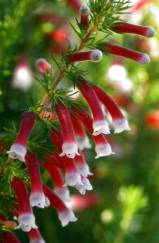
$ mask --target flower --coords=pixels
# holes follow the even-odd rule
[[[102,44],[101,47],[102,50],[108,53],[115,55],[120,56],[133,60],[142,64],[148,64],[150,61],[150,59],[148,55],[147,54],[132,50],[133,49],[126,48],[122,46],[114,44]]]
[[[90,193],[86,195],[73,195],[71,198],[71,207],[72,209],[80,211],[81,210],[85,210],[83,209],[88,208],[92,207],[93,208],[97,206],[100,202],[100,198],[97,194],[93,193]]]
[[[47,170],[51,177],[53,183],[55,187],[62,188],[64,185],[64,180],[61,170],[54,162],[55,159],[52,157],[53,158],[52,160],[48,160],[48,159],[47,157],[46,161],[43,166],[45,166],[43,167]]]
[[[95,157],[96,159],[102,157],[108,156],[112,154],[114,154],[114,151],[113,153],[110,145],[111,144],[109,144],[104,136],[98,135],[100,136],[94,137],[95,147],[96,155]]]
[[[81,155],[75,157],[74,160],[75,165],[80,174],[84,177],[86,177],[92,175],[93,175],[90,171],[89,167],[85,159],[83,154],[79,154]]]
[[[71,186],[76,186],[76,184],[82,184],[81,179],[80,173],[78,171],[75,166],[75,163],[73,159],[69,158],[67,158],[66,156],[62,158],[64,164],[65,172],[65,184]]]
[[[92,61],[97,62],[101,61],[101,60],[103,56],[102,52],[100,50],[96,49],[94,50],[81,52],[77,52],[67,55],[68,61],[72,63],[82,61]]]
[[[29,152],[27,152],[26,157],[26,165],[28,169],[30,178],[31,180],[31,190],[30,199],[30,203],[32,207],[36,206],[40,208],[43,208],[49,206],[49,202],[48,198],[45,197],[43,190],[40,174],[40,172],[37,159],[35,155],[33,153]]]
[[[27,233],[28,235],[30,240],[29,243],[45,243],[44,239],[42,237],[38,229],[32,229]]]
[[[149,111],[146,116],[146,121],[145,119],[146,123],[146,124],[149,128],[154,129],[159,129],[159,110],[155,110],[153,111]]]
[[[80,193],[84,195],[86,192],[86,191],[90,191],[94,189],[93,188],[88,178],[85,177],[81,177],[81,180],[82,184],[80,183],[75,185],[77,186],[75,186],[76,188]]]
[[[17,209],[18,215],[18,220],[19,224],[18,228],[21,228],[23,231],[28,232],[33,228],[37,228],[36,224],[35,223],[35,218],[33,214],[32,210],[30,206],[29,198],[25,184],[20,178],[14,177],[12,180],[11,185],[14,192],[16,196],[18,203],[18,211]]]
[[[87,81],[82,78],[80,78],[78,82],[78,87],[82,94],[86,100],[92,112],[93,118],[93,135],[98,135],[102,133],[105,134],[109,134],[110,132],[109,128],[108,123],[105,118],[100,101],[98,97],[92,87]]]
[[[25,162],[25,156],[27,151],[26,150],[26,146],[27,140],[34,125],[35,120],[35,116],[33,112],[25,112],[22,114],[21,121],[21,122],[18,134],[16,138],[15,142],[11,147],[9,151],[7,153],[9,154],[9,158],[14,159],[18,159],[22,161],[23,162]]]
[[[56,112],[59,119],[62,131],[63,144],[62,145],[62,152],[60,156],[64,156],[65,155],[69,158],[73,158],[80,153],[78,153],[78,147],[75,138],[73,127],[70,115],[67,109],[63,104],[59,102],[56,106]]]
[[[44,74],[48,74],[51,70],[51,65],[47,60],[43,58],[39,58],[38,60],[37,58],[36,65],[37,69],[40,73]]]
[[[89,20],[90,10],[86,5],[82,5],[80,9],[80,26],[83,27],[87,27],[89,23]]]
[[[95,150],[97,154],[95,158],[97,158],[114,154],[111,149],[111,147],[106,138],[103,134],[98,134],[100,135],[95,136],[91,133],[93,133],[93,122],[89,115],[83,110],[73,109],[73,111],[77,118],[81,120],[88,130],[92,135],[92,138],[95,144]]]
[[[56,187],[54,190],[55,193],[65,202],[69,202],[70,200],[70,194],[69,189],[65,186],[61,187]]]
[[[63,140],[62,139],[62,135],[54,129],[52,129],[50,134],[50,138],[51,142],[55,145],[59,153],[63,152],[62,151],[62,144]]]
[[[51,204],[55,209],[57,212],[59,220],[60,220],[63,227],[67,225],[69,222],[73,222],[77,221],[77,219],[74,214],[72,210],[67,207],[64,203],[58,196],[55,192],[52,191],[49,187],[45,186],[42,188],[44,188],[45,194],[49,199]]]
[[[64,45],[67,39],[67,33],[65,29],[64,28],[60,28],[55,30],[51,33],[52,40],[57,44],[62,47],[63,43]]]
[[[19,226],[18,225],[17,229],[21,228],[23,231],[28,232],[33,228],[38,228],[35,223],[35,218],[33,214],[31,213],[27,213],[25,214],[20,214],[18,218]]]
[[[119,133],[126,130],[130,130],[129,125],[128,127],[128,122],[125,116],[121,111],[118,106],[109,95],[100,88],[96,86],[93,86],[94,89],[98,97],[105,107],[109,112],[112,118],[112,124],[114,128],[114,132],[117,133]]]
[[[91,145],[84,129],[82,124],[75,116],[71,116],[72,121],[75,133],[78,146],[81,151],[85,149],[90,149],[91,147]]]
[[[153,28],[148,26],[144,26],[138,25],[128,23],[124,23],[120,22],[122,23],[118,23],[113,27],[113,31],[117,32],[118,33],[127,33],[140,35],[148,37],[152,37],[154,34],[155,33]]]
[[[70,200],[70,196],[68,188],[65,186],[65,182],[60,168],[55,165],[53,161],[48,161],[44,163],[44,168],[47,170],[51,177],[52,181],[54,185],[54,190],[59,197],[64,201],[68,201]]]
[[[33,79],[31,70],[29,66],[28,61],[26,57],[21,57],[18,61],[18,62],[13,74],[13,79],[12,84],[13,88],[18,88],[23,90],[27,90],[32,84],[32,79]]]
[[[19,239],[13,234],[10,232],[5,232],[3,235],[3,241],[1,242],[6,243],[20,243]]]

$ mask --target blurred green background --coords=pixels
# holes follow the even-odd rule
[[[44,210],[36,209],[35,212],[40,231],[48,243],[120,243],[159,243],[159,120],[159,35],[158,31],[159,21],[159,1],[146,1],[142,8],[124,17],[128,21],[151,26],[156,30],[156,35],[150,39],[128,35],[115,35],[111,37],[125,46],[148,53],[151,58],[151,63],[143,66],[127,60],[117,60],[109,56],[105,57],[101,63],[83,65],[88,71],[90,79],[104,88],[111,94],[127,114],[131,128],[130,132],[112,136],[112,144],[116,152],[114,156],[94,160],[94,152],[90,151],[86,152],[87,160],[94,174],[91,180],[93,187],[93,199],[89,201],[83,195],[81,200],[85,200],[87,204],[85,208],[75,211],[79,221],[62,228],[54,210],[50,208]],[[4,135],[7,127],[12,130],[13,120],[18,128],[21,113],[42,98],[44,91],[34,78],[31,88],[24,90],[12,88],[12,79],[17,59],[22,55],[27,56],[32,72],[36,73],[35,62],[37,58],[42,57],[51,60],[52,53],[56,57],[58,52],[55,47],[61,45],[60,40],[54,36],[53,39],[48,38],[48,31],[52,32],[63,28],[71,36],[72,46],[77,41],[68,26],[67,21],[74,21],[74,13],[63,1],[43,0],[0,0],[0,137]],[[125,82],[119,78],[119,69],[114,69],[112,77],[110,69],[115,65],[120,65],[127,73],[124,77]],[[24,233],[17,231],[22,243],[28,242],[28,238]],[[72,195],[79,195],[77,191],[72,190]],[[129,1],[134,5],[134,1]]]

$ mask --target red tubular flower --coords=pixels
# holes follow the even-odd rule
[[[44,185],[43,187],[44,189],[45,194],[49,199],[51,204],[55,209],[57,211],[58,217],[61,222],[62,226],[66,226],[69,222],[73,222],[77,221],[77,219],[74,214],[72,210],[70,210],[58,196],[57,194],[53,192],[50,188]]]
[[[88,179],[82,175],[86,175],[86,173],[91,175],[89,168],[85,161],[81,161],[77,164],[79,165],[77,167],[75,161],[79,156],[76,156],[74,159],[68,158],[65,156],[61,158],[59,156],[57,153],[52,154],[54,155],[49,156],[49,160],[47,160],[47,162],[56,164],[62,170],[64,165],[65,177],[65,185],[61,188],[55,188],[55,191],[63,201],[68,201],[70,200],[69,193],[67,189],[66,185],[73,186],[82,194],[83,194],[87,191],[85,190],[92,190],[92,187]],[[57,161],[60,160],[60,165],[57,164]],[[61,166],[62,163],[62,168]]]
[[[65,178],[65,183],[62,188],[57,187],[55,188],[55,192],[61,197],[63,201],[67,201],[70,199],[69,196],[69,192],[66,186],[67,185],[71,186],[75,186],[77,190],[81,191],[82,186],[86,188],[86,183],[83,183],[79,172],[78,171],[75,165],[75,163],[74,159],[68,158],[65,156],[61,158],[58,154],[59,153],[53,153],[47,157],[47,162],[51,163],[55,165],[59,168],[63,170],[64,168]],[[75,159],[77,157],[76,155]]]
[[[88,149],[91,148],[91,145],[87,136],[84,129],[82,124],[75,116],[71,116],[72,121],[74,129],[76,136],[78,146],[80,150]]]
[[[20,228],[24,231],[28,232],[32,229],[30,228],[37,228],[37,227],[35,223],[35,218],[33,214],[32,210],[30,206],[29,198],[26,187],[24,183],[20,178],[14,177],[11,183],[12,188],[16,196],[18,203],[18,216],[19,228]]]
[[[116,103],[112,100],[112,98],[105,93],[102,89],[96,86],[93,86],[94,89],[98,97],[103,104],[109,112],[112,118],[112,124],[114,128],[115,133],[119,133],[125,130],[130,130],[126,117],[123,114]]]
[[[75,185],[75,187],[80,193],[84,195],[86,192],[86,191],[90,191],[94,189],[93,188],[88,178],[81,176],[81,182]]]
[[[58,153],[56,152],[52,153],[49,153],[46,155],[45,162],[53,163],[53,165],[54,165],[62,170],[64,169],[64,167],[62,159]]]
[[[59,133],[54,129],[52,129],[50,134],[50,138],[51,142],[55,145],[59,152],[62,153],[62,137],[60,133]]]
[[[81,5],[81,1],[79,0],[66,0],[67,4],[75,11],[78,13],[80,9]]]
[[[65,181],[66,185],[72,186],[76,186],[78,184],[82,185],[81,178],[81,177],[75,166],[74,160],[70,158],[67,158],[66,156],[62,158],[64,164],[65,172]]]
[[[62,188],[64,185],[64,179],[62,174],[60,168],[57,167],[53,162],[49,161],[50,162],[45,162],[43,166],[44,166],[44,167],[49,173],[51,177],[52,181],[53,182],[55,187],[60,188]]]
[[[38,229],[32,229],[27,233],[30,241],[28,242],[33,243],[45,243],[45,242],[40,233]]]
[[[38,60],[37,58],[36,65],[37,69],[40,73],[44,74],[48,74],[51,70],[51,65],[47,60],[43,58],[39,58]]]
[[[56,44],[60,45],[64,45],[66,42],[68,38],[67,39],[68,34],[67,34],[66,30],[61,28],[62,29],[57,29],[55,30],[51,33],[51,37],[54,42],[56,42]]]
[[[49,201],[45,196],[44,194],[41,180],[39,167],[38,162],[36,157],[33,153],[29,152],[27,152],[26,157],[26,163],[29,173],[31,181],[31,190],[30,199],[30,203],[32,207],[36,206],[40,208],[43,208],[49,206]]]
[[[81,13],[80,20],[80,26],[83,27],[87,27],[89,23],[89,16],[90,12],[89,8],[85,5],[82,5],[80,9],[80,15]]]
[[[124,57],[129,59],[133,60],[142,64],[146,64],[150,62],[150,59],[148,55],[144,53],[138,52],[128,48],[123,47],[119,45],[111,44],[105,44],[103,49],[103,46],[102,48],[103,52],[105,48],[105,51],[111,54]]]
[[[97,49],[94,50],[81,52],[76,52],[68,55],[67,57],[69,62],[74,63],[74,62],[85,61],[92,61],[96,62],[101,61],[102,57],[103,57],[103,55],[101,51]]]
[[[20,241],[15,235],[10,232],[5,232],[3,235],[2,243],[20,243]]]
[[[113,29],[113,31],[117,32],[118,33],[127,33],[140,35],[148,37],[152,37],[154,34],[154,29],[152,27],[146,26],[137,25],[128,23],[118,23],[118,25],[117,23]]]
[[[95,148],[96,154],[97,154],[95,158],[97,158],[110,155],[111,154],[113,154],[111,147],[106,138],[103,134],[98,134],[100,135],[94,136],[92,134],[92,138],[95,144]],[[76,117],[81,120],[86,127],[90,133],[91,135],[93,132],[93,122],[89,115],[84,111],[82,110],[73,109],[73,111]]]
[[[83,177],[86,177],[92,175],[92,173],[91,173],[88,165],[83,154],[80,154],[80,156],[76,156],[74,159],[74,161],[75,165],[79,172]]]
[[[60,53],[64,53],[68,50],[70,38],[70,36],[66,28],[66,26],[62,26],[58,28],[57,28],[54,30],[48,33],[47,36],[52,40],[51,44],[52,44],[51,48],[53,52],[55,55],[59,55]],[[66,23],[64,24],[67,24],[66,21],[67,20],[62,20]]]
[[[48,161],[44,163],[44,168],[47,170],[51,177],[52,181],[54,185],[54,190],[59,197],[64,201],[69,201],[70,199],[69,191],[67,187],[65,186],[65,182],[60,168],[57,167],[53,162],[54,161]]]
[[[59,102],[56,106],[56,112],[59,119],[62,131],[63,144],[62,145],[62,151],[61,156],[63,156],[65,155],[70,158],[74,158],[75,156],[79,154],[78,151],[78,147],[75,139],[73,127],[70,115],[67,109],[63,104]]]
[[[105,134],[109,134],[110,132],[108,124],[104,116],[100,102],[100,101],[91,85],[88,83],[82,78],[81,78],[78,83],[78,87],[81,92],[85,98],[92,112],[94,120],[93,123],[93,134],[94,136],[98,135],[102,133]]]
[[[159,111],[157,110],[155,111],[151,111],[147,113],[146,118],[146,124],[149,128],[154,129],[159,129]]]
[[[73,195],[71,198],[71,205],[73,209],[78,210],[78,211],[83,210],[87,208],[93,208],[97,206],[100,202],[100,197],[94,193],[90,193],[87,195],[82,196],[80,195]]]
[[[93,139],[95,143],[95,148],[96,154],[97,154],[95,158],[97,159],[98,158],[111,155],[112,154],[114,154],[114,152],[112,152],[111,146],[108,142],[104,135],[100,134],[100,135],[94,137]]]
[[[22,114],[20,128],[14,144],[12,145],[10,149],[7,153],[9,154],[9,158],[14,159],[18,159],[24,162],[25,162],[25,156],[27,151],[26,150],[26,146],[27,140],[34,125],[35,119],[34,113],[32,112],[25,112]]]

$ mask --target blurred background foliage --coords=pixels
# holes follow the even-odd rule
[[[47,243],[75,243],[124,243],[128,242],[141,243],[159,243],[159,232],[158,228],[159,222],[159,34],[158,30],[159,22],[159,1],[146,1],[140,9],[123,16],[127,21],[152,26],[156,31],[156,35],[150,39],[128,35],[115,34],[112,38],[125,46],[148,53],[151,58],[151,63],[143,66],[127,60],[118,60],[107,55],[100,64],[82,64],[89,74],[90,79],[107,90],[127,113],[131,128],[131,132],[113,136],[111,142],[116,152],[114,156],[95,161],[91,150],[86,152],[87,160],[95,175],[91,179],[94,190],[90,197],[78,195],[76,191],[72,190],[74,206],[79,221],[64,228],[61,227],[56,214],[51,208],[43,210],[35,209],[37,220],[41,232]],[[0,116],[0,137],[6,132],[5,127],[13,131],[13,120],[17,128],[21,113],[42,98],[44,91],[34,77],[30,90],[12,89],[12,79],[17,59],[23,55],[27,57],[32,70],[36,75],[35,62],[37,58],[43,57],[50,61],[53,54],[56,59],[58,52],[55,48],[56,44],[62,48],[64,44],[64,37],[48,38],[48,33],[53,33],[59,29],[63,29],[71,38],[72,43],[76,43],[77,40],[68,25],[69,20],[74,23],[75,14],[64,1],[43,0],[0,0]],[[24,233],[16,231],[23,243],[28,242],[27,238]],[[119,64],[127,74],[120,73],[119,69],[110,70],[113,66]],[[133,5],[136,1],[130,1]],[[1,150],[4,145],[2,141]],[[43,177],[47,180],[45,173]]]

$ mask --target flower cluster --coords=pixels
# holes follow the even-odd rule
[[[74,108],[68,109],[61,101],[57,101],[55,107],[55,111],[61,127],[61,133],[54,129],[51,130],[50,137],[51,142],[55,145],[57,151],[49,152],[45,157],[42,166],[50,175],[54,188],[52,189],[42,183],[39,167],[40,165],[36,156],[31,152],[27,150],[27,141],[35,122],[35,114],[32,112],[24,112],[22,115],[19,131],[14,143],[8,152],[10,160],[17,159],[25,163],[29,173],[30,179],[30,192],[28,193],[26,185],[23,180],[15,176],[10,183],[17,199],[16,211],[15,215],[19,223],[18,228],[20,228],[24,231],[28,232],[29,237],[41,237],[38,231],[33,212],[31,207],[37,207],[41,208],[48,207],[50,204],[54,207],[63,226],[67,225],[69,222],[73,222],[77,220],[72,210],[66,205],[70,200],[69,186],[75,187],[81,194],[85,194],[88,191],[92,190],[92,186],[90,183],[89,178],[92,174],[82,151],[91,147],[87,134],[86,129],[94,141],[96,154],[96,158],[113,154],[111,147],[107,140],[106,136],[110,133],[111,125],[113,128],[115,133],[119,133],[125,130],[130,130],[125,116],[114,101],[103,90],[96,86],[89,84],[84,78],[79,77],[77,84],[78,88],[90,107],[91,115],[84,110]],[[106,110],[110,113],[112,121],[108,121],[107,117]],[[104,112],[103,105],[106,109]]]
[[[115,101],[102,89],[96,85],[92,84],[82,75],[77,74],[75,78],[77,87],[88,106],[87,110],[74,105],[68,97],[69,104],[60,96],[55,99],[51,98],[49,102],[47,101],[45,105],[49,104],[52,110],[51,112],[59,123],[60,130],[52,127],[49,136],[50,140],[56,149],[46,153],[43,161],[38,161],[36,155],[28,149],[27,143],[30,134],[36,122],[36,116],[34,112],[25,112],[22,114],[20,127],[14,143],[10,147],[8,154],[10,160],[19,160],[24,163],[28,171],[30,179],[30,183],[26,184],[24,180],[16,176],[12,177],[11,186],[17,200],[13,216],[17,218],[18,224],[17,228],[20,228],[27,233],[32,243],[40,242],[44,242],[38,229],[32,207],[44,208],[51,205],[56,211],[62,226],[66,226],[69,222],[73,222],[77,220],[72,210],[69,206],[70,199],[69,186],[73,187],[83,194],[93,189],[89,179],[92,174],[88,165],[83,151],[92,147],[89,138],[92,139],[96,153],[95,158],[98,158],[115,154],[111,147],[109,136],[112,132],[116,134],[130,130],[126,115],[119,107]],[[128,58],[142,64],[150,63],[148,54],[138,52],[115,44],[103,42],[98,44],[94,49],[81,51],[81,47],[74,52],[65,54],[65,59],[67,66],[74,66],[77,62],[86,61],[100,62],[104,54],[111,54]],[[121,22],[112,27],[112,31],[119,33],[124,33],[137,34],[148,37],[151,37],[154,33],[153,28],[134,25],[127,23]],[[90,18],[90,9],[82,5],[80,1],[70,0],[66,1],[74,10],[79,12],[80,18],[79,26],[84,29],[88,29]],[[46,76],[51,72],[51,65],[45,59],[41,58],[36,61],[36,66],[40,74]],[[42,183],[40,172],[40,165],[42,169],[47,171],[53,184],[52,188]],[[15,77],[19,77],[16,70]],[[46,108],[42,103],[42,108]]]

